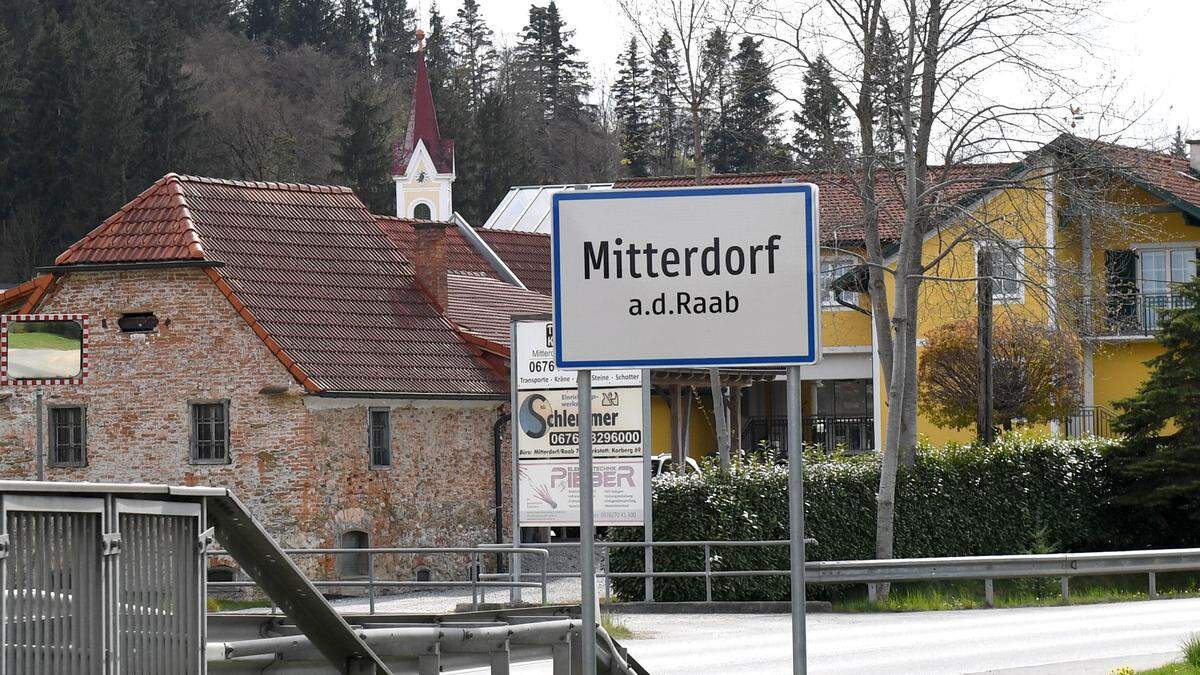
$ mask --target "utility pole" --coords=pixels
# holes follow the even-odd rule
[[[979,380],[977,402],[977,428],[980,441],[986,445],[990,445],[994,439],[993,408],[993,363],[992,352],[993,324],[993,278],[992,253],[986,245],[979,250],[977,259],[978,361]]]

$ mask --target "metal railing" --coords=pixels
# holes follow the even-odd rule
[[[366,548],[296,548],[282,550],[291,557],[336,556],[365,556],[365,574],[345,578],[314,580],[313,585],[318,588],[366,588],[369,614],[375,615],[379,589],[443,588],[471,588],[472,607],[477,609],[484,600],[487,589],[535,588],[540,590],[542,605],[547,603],[547,587],[549,550],[539,546],[491,546],[486,548],[478,547],[388,547]],[[382,555],[406,555],[419,556],[446,555],[467,556],[470,560],[464,579],[420,580],[380,579],[376,573],[376,557]],[[541,558],[540,572],[535,571],[530,574],[536,581],[512,580],[508,575],[496,576],[482,573],[483,560],[486,555],[508,555],[510,570],[513,560],[518,556]],[[207,585],[210,590],[258,587],[255,581],[210,581]],[[207,553],[212,557],[229,555],[225,550],[212,550]],[[276,609],[273,603],[270,608],[273,614]]]
[[[1092,337],[1151,336],[1161,330],[1164,314],[1167,310],[1187,308],[1191,306],[1191,302],[1181,295],[1170,293],[1133,293],[1121,294],[1115,293],[1102,297],[1089,298],[1084,301],[1084,319],[1083,334]]]
[[[1067,438],[1081,438],[1091,436],[1106,438],[1115,438],[1116,434],[1112,431],[1111,424],[1115,416],[1113,412],[1102,406],[1086,406],[1081,408],[1075,413],[1066,417],[1062,421],[1064,431]]]
[[[605,601],[612,603],[612,579],[631,578],[651,580],[648,586],[650,598],[653,596],[653,578],[704,578],[706,602],[712,602],[712,582],[713,578],[768,576],[789,576],[789,570],[712,570],[712,549],[726,547],[755,547],[790,546],[790,540],[733,541],[725,540],[703,540],[697,541],[622,542],[595,541],[595,549],[632,548],[649,549],[652,554],[655,549],[670,548],[702,548],[704,557],[704,569],[693,571],[661,571],[653,569],[653,556],[650,557],[651,569],[647,572],[616,572],[597,567],[596,578],[604,580]],[[562,548],[580,548],[579,542],[557,542],[553,543],[540,543],[536,545],[547,549]],[[548,579],[581,578],[581,572],[550,572],[545,575]],[[490,573],[482,576],[487,579],[511,578],[510,573]],[[483,545],[484,551],[496,550],[490,545]],[[815,540],[806,538],[806,543],[810,545],[816,544]],[[532,575],[521,573],[522,578]]]
[[[874,445],[874,421],[872,416],[827,416],[804,416],[802,423],[802,431],[805,443],[820,446],[829,455],[841,448],[850,454],[871,451]],[[787,449],[787,417],[751,418],[744,427],[742,437],[746,448],[759,448],[765,446],[786,456]]]
[[[1157,597],[1157,573],[1200,570],[1200,548],[1109,552],[874,560],[812,561],[805,563],[805,579],[807,584],[841,584],[864,583],[872,587],[877,584],[905,581],[983,580],[986,604],[994,604],[993,580],[998,579],[1060,577],[1064,600],[1069,600],[1069,578],[1080,576],[1134,574],[1148,574],[1148,596]],[[726,547],[787,546],[788,540],[744,541],[617,542],[596,542],[597,549],[696,547],[704,550],[704,569],[664,571],[654,569],[652,559],[650,571],[616,572],[598,569],[596,578],[604,580],[606,602],[612,602],[611,579],[703,578],[705,586],[705,602],[712,602],[712,580],[721,578],[767,576],[789,577],[790,570],[713,570],[712,549]],[[579,572],[556,572],[548,574],[548,578],[579,578]],[[578,547],[577,542],[537,544],[545,548]],[[805,542],[811,545],[818,543],[811,539]]]

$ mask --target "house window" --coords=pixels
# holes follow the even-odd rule
[[[84,466],[86,462],[86,419],[84,407],[52,407],[49,411],[50,433],[50,448],[49,463],[53,466]]]
[[[1144,295],[1168,295],[1174,293],[1174,286],[1193,280],[1196,275],[1196,249],[1192,247],[1175,249],[1159,249],[1143,250],[1139,252],[1139,260],[1141,267],[1139,278],[1139,290]]]
[[[846,291],[832,291],[831,286],[833,281],[852,270],[856,264],[851,258],[827,258],[820,261],[821,286],[821,297],[822,307],[833,308],[843,307],[838,301],[838,297],[844,301],[853,302],[853,293]]]
[[[432,216],[431,213],[431,209],[429,205],[425,203],[419,203],[415,205],[413,212],[413,216],[415,219],[426,220],[431,220]]]
[[[390,411],[386,408],[370,408],[369,413],[368,431],[371,466],[375,468],[389,467],[391,463],[391,444]]]
[[[1018,242],[1010,242],[1006,245],[999,245],[989,242],[980,245],[978,251],[981,255],[986,250],[990,255],[992,270],[992,300],[998,302],[1024,302],[1024,284],[1022,280],[1024,275],[1024,265]]]
[[[369,555],[365,553],[342,553],[337,556],[338,560],[337,567],[340,576],[344,578],[365,577],[369,574]],[[367,549],[369,545],[369,536],[365,531],[357,530],[348,530],[341,535],[339,548],[346,549]]]
[[[230,441],[228,401],[191,403],[191,459],[193,463],[227,464],[230,460]]]

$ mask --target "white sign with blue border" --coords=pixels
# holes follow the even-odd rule
[[[816,363],[820,357],[818,188],[809,184],[774,184],[768,185],[564,192],[553,197],[553,265],[555,357],[559,369],[800,365]]]

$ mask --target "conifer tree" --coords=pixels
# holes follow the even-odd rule
[[[518,48],[518,54],[531,81],[538,89],[538,94],[546,120],[572,120],[578,118],[583,108],[582,98],[589,90],[586,65],[578,58],[578,49],[570,43],[575,31],[567,29],[559,13],[556,3],[552,0],[545,8],[530,6],[529,23],[524,28]]]
[[[904,92],[905,78],[901,46],[887,19],[882,18],[876,45],[876,62],[873,69],[874,108],[876,115],[875,147],[877,152],[886,154],[885,160],[894,164],[904,146],[903,123],[903,106],[907,97]]]
[[[29,81],[26,98],[27,114],[23,117],[26,123],[21,135],[25,145],[19,157],[21,177],[18,188],[21,193],[20,199],[31,205],[37,218],[46,223],[47,229],[43,243],[47,251],[66,243],[61,227],[75,220],[70,201],[62,196],[71,194],[74,163],[78,148],[77,66],[68,43],[67,29],[53,10],[47,12],[30,45],[27,66]]]
[[[374,26],[374,35],[373,48],[376,67],[383,81],[391,80],[403,91],[410,90],[414,71],[414,61],[412,55],[416,47],[416,19],[414,10],[410,7],[407,0],[371,0],[371,10]]]
[[[336,53],[348,57],[356,67],[365,68],[371,64],[371,23],[361,0],[342,0],[335,20],[334,45]]]
[[[631,38],[627,50],[618,58],[619,76],[613,88],[616,116],[621,128],[622,162],[630,176],[644,176],[648,174],[650,158],[648,128],[647,92],[648,82],[645,67],[641,61],[636,40]]]
[[[142,112],[139,104],[140,90],[130,33],[115,16],[89,4],[84,7],[78,27],[76,52],[79,56],[80,82],[79,149],[75,157],[75,171],[78,178],[75,193],[80,209],[81,221],[74,226],[85,230],[100,222],[141,188],[131,185],[136,178],[134,170],[142,140]]]
[[[679,78],[678,55],[671,35],[664,30],[651,54],[650,83],[650,98],[652,109],[652,120],[649,128],[652,151],[651,173],[658,175],[675,174],[678,168],[677,155],[681,141],[681,133],[678,102],[673,83]]]
[[[443,18],[435,2],[429,7],[428,30],[425,36],[424,52],[428,75],[439,119],[443,118],[446,110],[444,93],[452,71],[452,46]]]
[[[137,22],[142,28],[141,34],[135,36],[135,57],[141,84],[140,109],[143,123],[141,151],[138,164],[142,171],[137,181],[147,185],[169,171],[186,171],[193,149],[204,119],[197,100],[199,85],[184,69],[184,53],[178,46],[182,40],[181,31],[168,17],[157,16],[150,10]]]
[[[734,90],[732,73],[728,67],[731,57],[731,49],[728,36],[723,30],[718,29],[713,31],[707,39],[705,45],[703,62],[712,74],[712,96],[715,112],[710,129],[705,139],[704,154],[708,162],[716,173],[728,173],[734,171],[739,167],[735,154],[738,143],[735,136],[733,115],[734,109]]]
[[[738,51],[733,58],[733,90],[729,116],[733,146],[729,156],[733,161],[730,170],[738,172],[750,172],[779,168],[783,160],[778,134],[779,120],[775,105],[771,98],[774,91],[769,68],[765,60],[759,41],[747,36],[740,41]]]
[[[1125,436],[1125,442],[1113,454],[1114,467],[1122,481],[1120,493],[1114,501],[1133,512],[1132,517],[1153,536],[1160,535],[1159,545],[1183,532],[1194,531],[1200,516],[1200,276],[1176,288],[1182,309],[1168,310],[1161,315],[1161,331],[1157,340],[1165,351],[1148,362],[1152,370],[1134,396],[1116,403],[1119,414],[1112,428]]]
[[[374,213],[390,212],[394,204],[394,195],[390,181],[391,156],[388,138],[391,122],[385,115],[383,104],[370,86],[358,86],[346,96],[340,120],[341,130],[336,139],[336,149],[334,156],[338,168],[336,178],[346,182]]]
[[[245,21],[246,35],[251,39],[263,40],[268,39],[279,29],[282,0],[248,0],[246,4]]]
[[[804,97],[800,112],[794,114],[797,130],[794,137],[794,146],[799,164],[810,169],[831,169],[844,164],[850,156],[852,145],[845,104],[839,96],[830,65],[823,54],[817,57],[803,77]]]
[[[334,27],[336,14],[330,0],[285,0],[281,12],[280,22],[282,35],[291,46],[308,45],[320,49],[335,41]]]
[[[487,90],[495,75],[497,57],[492,41],[492,32],[483,19],[477,0],[463,0],[463,4],[457,13],[457,19],[452,26],[454,58],[458,69],[462,70],[467,93],[466,101],[471,112],[477,111]]]
[[[10,187],[6,190],[0,190],[0,219],[10,215],[12,205],[14,180],[16,155],[20,147],[20,134],[23,124],[22,115],[27,83],[18,66],[15,42],[4,25],[0,23],[0,184]]]
[[[1189,157],[1189,149],[1180,126],[1177,126],[1169,149],[1169,154],[1175,158],[1186,159]]]

